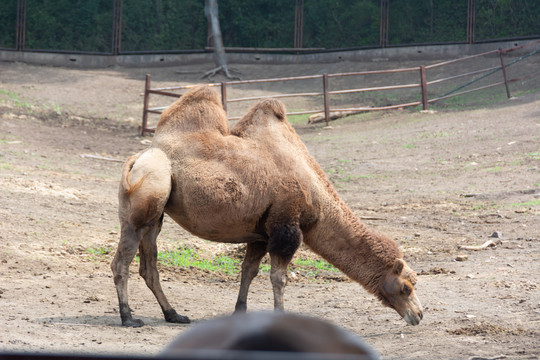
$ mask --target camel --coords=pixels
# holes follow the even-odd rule
[[[240,287],[234,313],[246,313],[249,285],[258,272],[261,260],[268,252],[271,264],[270,277],[273,290],[275,310],[284,310],[283,295],[287,279],[287,268],[301,242],[360,284],[386,306],[394,309],[409,324],[418,325],[423,316],[423,310],[414,290],[416,275],[406,264],[396,243],[386,236],[367,228],[342,201],[323,171],[286,119],[284,105],[278,100],[266,99],[253,106],[241,120],[231,129],[217,93],[202,84],[190,90],[164,111],[158,123],[151,147],[127,159],[123,166],[119,192],[119,214],[121,233],[117,250],[111,265],[118,297],[122,325],[136,327],[144,325],[140,319],[133,319],[128,303],[127,285],[129,266],[138,249],[140,258],[140,274],[159,302],[166,321],[176,323],[189,323],[191,319],[177,313],[169,303],[160,285],[157,267],[157,250],[156,239],[161,229],[164,213],[189,232],[203,239],[226,243],[247,243],[247,248],[241,271]]]

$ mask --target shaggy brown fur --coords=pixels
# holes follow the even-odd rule
[[[242,265],[242,277],[235,312],[246,312],[249,285],[257,273],[261,259],[268,252],[271,257],[271,280],[274,292],[274,308],[282,309],[287,267],[302,240],[311,248],[378,297],[384,304],[393,308],[410,324],[418,324],[422,316],[422,308],[414,292],[415,275],[403,262],[401,252],[393,241],[366,228],[339,197],[324,173],[285,118],[285,107],[278,100],[264,100],[252,107],[229,133],[227,119],[216,93],[206,87],[197,87],[183,96],[164,112],[159,122],[152,145],[149,149],[128,159],[123,169],[120,190],[120,219],[122,226],[121,240],[112,267],[118,294],[123,325],[140,326],[143,322],[132,319],[127,302],[127,285],[128,267],[139,246],[141,258],[141,273],[163,309],[166,320],[174,322],[189,322],[187,318],[177,314],[168,302],[160,287],[156,265],[156,238],[160,230],[164,212],[184,228],[199,237],[218,242],[247,243],[246,257]]]

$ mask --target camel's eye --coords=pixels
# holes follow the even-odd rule
[[[412,291],[412,290],[408,285],[404,285],[402,291],[402,293],[406,295],[410,295]]]

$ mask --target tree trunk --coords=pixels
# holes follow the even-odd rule
[[[218,0],[205,0],[205,15],[208,22],[209,36],[210,42],[213,47],[214,60],[217,66],[216,68],[209,71],[202,76],[212,78],[216,73],[221,72],[229,79],[235,78],[230,73],[228,68],[226,55],[221,33],[218,14]]]

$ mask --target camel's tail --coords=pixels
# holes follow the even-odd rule
[[[145,175],[136,183],[132,185],[129,179],[130,173],[136,160],[140,157],[141,153],[139,153],[128,158],[124,164],[122,168],[122,177],[121,184],[125,194],[129,196],[137,190],[141,186],[147,176]]]

